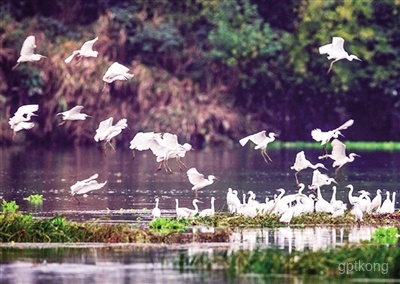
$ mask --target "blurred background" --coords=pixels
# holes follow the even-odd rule
[[[113,115],[115,121],[124,117],[128,119],[129,129],[117,137],[117,143],[127,146],[137,131],[156,131],[177,133],[181,142],[190,142],[197,148],[219,145],[227,146],[236,144],[242,136],[263,130],[279,132],[281,141],[311,141],[310,131],[315,128],[331,130],[352,117],[356,123],[346,134],[346,139],[364,141],[394,141],[400,139],[400,82],[399,78],[400,62],[400,2],[395,0],[353,1],[191,0],[181,1],[159,0],[2,0],[0,6],[0,145],[12,144],[12,131],[7,122],[20,105],[35,103],[40,105],[38,116],[32,119],[38,124],[30,131],[22,131],[15,143],[42,143],[58,145],[79,145],[93,143],[93,137],[100,121]],[[359,57],[363,62],[342,60],[335,63],[330,74],[325,74],[330,64],[325,55],[319,55],[318,47],[331,42],[333,36],[344,37],[346,51]],[[49,57],[38,62],[21,64],[12,72],[23,42],[28,35],[36,36],[36,52]],[[102,77],[114,60],[128,67],[135,77],[128,81],[118,81],[105,88]],[[64,59],[85,42],[99,36],[93,48],[99,52],[99,58],[86,58],[78,63],[65,64]],[[82,122],[69,122],[59,127],[60,118],[55,115],[80,103],[92,118]]]

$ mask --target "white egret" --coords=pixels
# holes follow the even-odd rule
[[[336,198],[336,190],[337,190],[336,186],[333,186],[332,189],[333,191],[332,196],[330,202],[330,204],[335,208],[333,209],[337,210],[341,209],[344,205],[346,207],[344,203],[342,202],[344,201],[338,200]]]
[[[296,154],[296,157],[294,165],[289,168],[296,171],[295,176],[297,185],[298,183],[299,185],[298,177],[298,173],[303,170],[309,168],[315,169],[320,168],[327,170],[327,169],[322,163],[318,163],[314,165],[308,160],[306,159],[304,151],[301,151]]]
[[[90,116],[84,113],[80,113],[83,108],[83,106],[79,105],[76,106],[67,111],[66,111],[59,113],[55,114],[57,115],[61,115],[63,120],[62,122],[57,125],[61,125],[64,123],[68,120],[72,121],[73,120],[86,120],[87,117],[91,117]]]
[[[161,216],[161,211],[158,206],[159,206],[159,199],[157,196],[155,199],[156,203],[154,208],[153,208],[151,213],[153,217],[153,219],[160,218]]]
[[[363,221],[363,211],[360,209],[358,201],[355,201],[352,210],[350,212],[355,218],[356,221],[359,222]]]
[[[315,204],[315,211],[318,212],[324,212],[333,214],[335,211],[334,207],[329,202],[324,199],[321,193],[320,187],[318,185],[317,187],[317,200]]]
[[[254,149],[257,150],[261,149],[261,153],[263,158],[264,158],[264,161],[268,163],[269,161],[272,162],[272,160],[268,154],[267,153],[267,148],[268,144],[274,141],[277,134],[273,132],[270,132],[267,137],[266,135],[266,131],[264,129],[263,131],[250,135],[239,140],[239,143],[243,146],[249,141],[251,141],[256,145]]]
[[[350,119],[340,126],[332,130],[328,131],[322,131],[321,129],[317,128],[311,131],[311,135],[314,140],[318,142],[321,142],[321,147],[322,145],[326,154],[326,144],[332,140],[330,139],[338,138],[340,134],[342,137],[341,130],[344,130],[353,125],[354,121],[355,120]]]
[[[281,223],[285,223],[289,225],[289,222],[290,224],[292,218],[293,218],[295,210],[294,208],[288,208],[288,210],[287,210],[281,215],[279,220]]]
[[[130,140],[130,144],[129,148],[134,151],[133,152],[133,157],[135,157],[135,153],[134,150],[142,151],[147,150],[149,150],[151,145],[153,144],[157,136],[161,138],[162,133],[148,132],[138,132],[138,134],[137,132],[131,141]]]
[[[94,39],[89,41],[87,41],[81,46],[80,50],[77,50],[73,51],[72,55],[71,55],[63,61],[68,64],[69,63],[72,61],[75,56],[78,56],[78,60],[82,58],[83,57],[97,57],[98,55],[98,51],[94,51],[93,48],[94,43],[98,40],[98,36]]]
[[[336,167],[336,174],[338,173],[339,169],[345,165],[346,164],[354,161],[356,157],[360,157],[360,155],[354,153],[350,153],[347,157],[346,154],[346,147],[344,143],[337,139],[334,139],[331,144],[332,146],[332,152],[331,154],[327,154],[318,158],[322,159],[328,157],[334,160],[333,165],[333,167]]]
[[[194,190],[197,198],[198,193],[198,189],[199,190],[209,185],[213,184],[213,183],[216,178],[214,175],[209,175],[206,180],[203,174],[199,173],[197,169],[195,168],[191,168],[187,171],[187,175],[190,183],[193,185],[192,190]]]
[[[395,190],[392,194],[392,206],[390,212],[390,213],[394,213],[395,211],[395,199],[396,193]]]
[[[349,203],[352,205],[354,205],[355,202],[358,202],[358,197],[353,196],[352,194],[354,189],[353,185],[350,184],[345,187],[348,188],[349,188],[348,197]]]
[[[370,194],[370,193],[364,190],[362,190],[358,192],[362,194],[358,197],[358,204],[359,208],[363,211],[363,213],[367,212],[368,209],[371,204],[371,200],[369,196]]]
[[[215,201],[215,197],[211,197],[211,208],[202,210],[199,214],[200,217],[213,216],[215,213],[215,207],[214,203]]]
[[[20,106],[16,112],[15,112],[14,116],[9,119],[9,124],[11,128],[14,132],[13,135],[13,139],[14,139],[16,132],[20,131],[24,129],[31,129],[33,128],[35,124],[34,123],[29,121],[30,120],[32,116],[37,116],[34,112],[38,111],[40,105],[34,104],[31,105],[26,105]]]
[[[126,67],[117,62],[114,62],[108,69],[103,77],[103,81],[107,83],[111,83],[115,81],[116,80],[126,80],[130,79],[134,77],[134,75],[129,73],[129,68]]]
[[[334,178],[330,178],[328,175],[324,174],[323,174],[317,169],[313,171],[312,182],[312,184],[308,188],[314,190],[318,188],[316,187],[321,187],[324,185],[330,185],[332,182],[337,184],[336,180]]]
[[[379,211],[377,212],[380,214],[384,214],[391,213],[393,205],[390,199],[390,191],[386,191],[386,198],[382,204]]]
[[[35,41],[35,37],[32,35],[27,37],[23,43],[20,54],[20,56],[17,61],[17,64],[11,69],[14,70],[20,63],[25,62],[31,62],[38,61],[43,58],[47,58],[48,57],[38,54],[34,54],[34,51],[36,47]]]
[[[237,190],[233,191],[232,188],[228,188],[228,192],[226,197],[228,208],[228,209],[231,214],[237,212],[238,208],[241,207],[242,204],[241,204],[240,200],[237,195]],[[234,193],[235,191],[236,193],[236,194]]]
[[[257,211],[258,209],[259,214],[270,214],[274,208],[275,204],[275,199],[269,200],[267,196],[265,199],[265,203],[260,203],[257,207]]]
[[[114,125],[112,125],[113,121],[113,117],[112,117],[100,122],[98,129],[96,130],[96,134],[93,139],[97,142],[103,141],[105,142],[104,147],[106,143],[110,144],[112,148],[113,148],[112,144],[110,143],[111,139],[121,133],[123,129],[125,129],[128,125],[127,126],[127,121],[125,118],[121,119]]]
[[[348,59],[346,60],[351,61],[354,59],[360,61],[362,60],[357,57],[358,56],[353,55],[349,55],[344,49],[344,39],[340,37],[333,37],[332,39],[332,43],[324,45],[319,48],[319,53],[322,54],[327,54],[328,56],[328,60],[334,59],[331,63],[329,68],[327,72],[328,75],[332,68],[334,63],[338,61],[344,59]]]
[[[193,218],[199,212],[197,203],[202,203],[200,200],[196,199],[193,200],[192,203],[194,207],[194,209],[190,209],[185,207],[179,207],[178,199],[175,199],[176,203],[176,211],[177,217],[178,219],[185,218]]]
[[[377,189],[376,194],[376,195],[371,202],[371,203],[367,210],[368,213],[379,212],[382,202],[381,189]]]
[[[79,201],[76,197],[77,194],[85,194],[91,191],[100,189],[106,185],[107,181],[100,183],[95,179],[99,178],[97,173],[88,178],[81,181],[77,181],[75,184],[70,187],[71,191],[71,195],[73,196]]]

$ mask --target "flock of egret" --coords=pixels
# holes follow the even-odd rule
[[[259,214],[275,214],[280,216],[280,222],[289,223],[293,216],[315,212],[326,212],[335,216],[342,216],[347,208],[347,204],[336,199],[336,186],[332,187],[332,197],[330,201],[325,200],[321,194],[320,187],[333,183],[337,184],[336,179],[320,172],[318,168],[328,170],[323,163],[312,164],[306,157],[304,151],[300,151],[296,156],[294,165],[289,168],[295,171],[295,180],[299,187],[298,193],[285,195],[285,190],[281,187],[270,201],[267,197],[263,203],[256,200],[256,195],[251,191],[243,195],[241,202],[238,196],[238,191],[229,188],[226,197],[226,203],[230,213],[253,217]],[[159,164],[158,170],[164,168],[166,172],[173,172],[167,161],[174,158],[180,169],[188,169],[181,159],[193,148],[189,143],[180,144],[176,135],[171,133],[139,132],[131,139],[129,148],[134,152],[149,150],[156,156],[156,160]],[[326,153],[318,159],[330,158],[334,161],[332,166],[336,169],[336,176],[345,164],[352,162],[360,155],[353,153],[346,155],[346,145],[338,139],[342,131],[353,125],[354,121],[350,120],[332,130],[324,132],[320,129],[314,129],[311,133],[311,137],[322,145]],[[382,204],[381,190],[377,189],[377,196],[371,201],[368,192],[360,191],[360,196],[353,196],[353,186],[348,184],[349,192],[349,202],[353,207],[351,211],[357,220],[362,220],[363,213],[373,213],[380,214],[394,212],[395,191],[390,201],[390,192],[386,192],[386,198]],[[215,198],[211,197],[211,207],[199,212],[198,203],[203,203],[198,199],[198,191],[207,186],[213,184],[216,178],[213,174],[206,177],[193,167],[185,171],[196,197],[193,201],[193,209],[179,207],[179,202],[176,198],[176,218],[192,218],[196,216],[212,216],[215,212]],[[104,148],[108,143],[112,148],[111,140],[128,127],[127,119],[123,118],[113,124],[113,116],[100,122],[94,137],[95,142],[104,142]],[[34,104],[20,106],[9,120],[10,128],[15,132],[31,129],[35,126],[31,119],[39,109],[39,105]],[[239,140],[240,146],[245,146],[249,141],[253,143],[255,150],[260,150],[265,163],[273,162],[267,151],[267,146],[275,140],[278,135],[276,133],[263,131],[245,137]],[[342,59],[362,61],[356,56],[348,54],[344,49],[344,39],[339,37],[333,37],[332,43],[319,47],[320,54],[327,54],[329,60],[333,59],[328,70],[330,72],[335,62]],[[77,182],[70,187],[72,195],[76,198],[76,194],[85,194],[93,190],[97,190],[105,186],[107,181],[97,182],[98,173],[88,178]],[[22,45],[21,52],[14,69],[22,62],[38,61],[46,57],[42,55],[33,53],[36,47],[34,36],[28,36]],[[103,82],[110,83],[116,80],[127,80],[133,77],[128,68],[115,61],[103,75]],[[79,50],[75,50],[64,62],[69,65],[76,57],[80,60],[85,57],[98,57],[98,52],[93,50],[93,46],[99,38],[85,42]],[[62,116],[61,126],[66,121],[83,120],[91,116],[82,112],[83,106],[77,105],[69,110],[56,114]],[[307,186],[299,182],[298,174],[308,168],[314,169],[312,181],[308,188],[313,192],[307,196],[303,192]],[[151,212],[153,218],[158,218],[162,215],[159,206],[160,200],[157,196],[155,208]],[[326,145],[331,141],[332,151],[329,155],[326,151]]]

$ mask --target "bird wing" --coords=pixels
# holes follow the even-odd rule
[[[295,162],[294,165],[297,166],[295,165],[299,166],[304,164],[306,160],[305,154],[304,151],[300,151],[300,152],[296,154]]]
[[[15,114],[16,115],[20,115],[29,114],[34,112],[38,110],[39,109],[39,105],[35,104],[30,104],[32,105],[24,105],[19,107]]]
[[[323,140],[322,135],[321,136],[322,132],[321,129],[317,128],[311,131],[311,135],[314,140],[318,142]]]
[[[339,54],[345,52],[344,47],[344,39],[340,37],[333,37],[332,40],[332,45],[330,53],[335,54]]]
[[[267,138],[265,134],[267,132],[264,130],[257,133],[250,135],[239,140],[239,142],[243,147],[249,140],[253,142],[254,144],[259,145],[264,142],[266,138]]]
[[[94,180],[92,180],[81,188],[78,192],[75,192],[75,194],[84,194],[91,191],[100,189],[100,188],[104,187],[107,182],[107,181],[100,183]]]
[[[192,185],[195,185],[204,180],[204,175],[198,172],[196,168],[190,168],[187,172],[187,174],[189,181]]]
[[[79,182],[85,183],[89,182],[98,178],[98,174],[96,173],[94,174],[88,178],[84,180],[83,180]]]
[[[112,126],[113,118],[114,117],[111,117],[105,120],[100,122],[99,125],[98,129],[96,130],[96,134],[94,138],[94,140],[98,142],[100,140],[106,139],[105,138],[108,133],[104,133]]]
[[[92,50],[94,44],[98,39],[98,37],[95,38],[95,39],[88,41],[87,41],[83,44],[81,48],[81,52],[89,51],[93,51]]]
[[[72,61],[75,56],[75,55],[79,54],[79,51],[73,51],[72,55],[71,55],[64,60],[64,62],[68,64],[69,63]]]
[[[130,149],[134,150],[138,150],[141,151],[150,149],[151,144],[153,139],[154,139],[154,136],[161,135],[160,133],[148,132],[138,132],[131,141],[130,144]]]
[[[355,120],[351,119],[349,120],[334,130],[337,131],[338,131],[346,129],[351,126],[353,125],[354,121]]]
[[[333,44],[328,44],[324,45],[320,47],[319,48],[319,53],[322,54],[328,54],[330,52],[332,45]]]
[[[35,37],[31,35],[32,36],[28,36],[23,43],[20,54],[22,56],[28,56],[34,54],[34,49],[36,48],[35,41]]]
[[[78,105],[74,107],[69,110],[70,115],[76,115],[80,114],[80,113],[83,108],[83,106],[79,105]]]
[[[331,158],[336,161],[337,160],[342,158],[346,156],[345,150],[346,152],[346,147],[344,143],[337,139],[334,139],[331,143],[332,147],[332,151]]]
[[[167,147],[174,150],[175,149],[179,146],[178,139],[176,134],[166,133],[165,132],[162,136],[162,138],[165,143],[166,147]]]

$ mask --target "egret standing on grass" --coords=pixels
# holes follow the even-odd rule
[[[291,169],[296,171],[295,176],[297,185],[298,183],[299,185],[298,177],[298,173],[303,170],[309,168],[315,169],[319,168],[319,167],[324,169],[327,170],[325,166],[321,163],[318,163],[314,165],[308,160],[306,159],[304,151],[300,151],[302,152],[297,153],[294,165],[289,169]]]
[[[159,206],[159,199],[157,196],[155,199],[156,203],[154,208],[153,208],[151,213],[153,217],[153,219],[160,218],[161,216],[161,211],[158,206]]]
[[[187,171],[187,175],[190,182],[193,186],[192,189],[193,191],[194,189],[196,198],[197,198],[198,194],[198,190],[199,190],[209,185],[213,184],[213,183],[216,178],[214,175],[209,175],[206,180],[203,174],[199,173],[197,169],[195,168],[191,168]]]
[[[30,120],[32,116],[37,116],[34,112],[38,110],[40,105],[34,104],[30,105],[26,105],[20,106],[16,112],[15,112],[14,116],[9,119],[9,124],[11,128],[14,131],[13,136],[13,140],[15,137],[16,132],[20,131],[23,129],[31,129],[34,127],[34,123],[29,121]]]
[[[18,58],[17,63],[12,69],[13,70],[22,62],[31,62],[38,61],[43,58],[47,58],[48,57],[38,54],[34,54],[34,51],[36,47],[35,41],[35,37],[32,35],[27,37],[23,43],[20,54],[20,57]]]
[[[382,202],[381,189],[377,189],[376,194],[376,195],[371,202],[370,206],[369,207],[367,210],[368,213],[379,212]]]
[[[267,153],[267,148],[268,144],[274,141],[277,134],[273,132],[270,132],[267,137],[266,135],[266,131],[264,129],[263,131],[250,135],[239,140],[239,142],[243,147],[248,141],[252,141],[256,146],[255,145],[255,150],[261,149],[261,153],[263,158],[266,163],[271,162],[273,161]]]
[[[80,50],[77,50],[73,51],[72,55],[71,55],[63,61],[68,64],[69,63],[72,61],[75,56],[78,56],[78,60],[79,60],[83,57],[97,57],[98,55],[98,51],[94,51],[93,48],[94,43],[98,40],[98,37],[95,38],[95,39],[88,41],[85,42],[82,46]]]
[[[354,124],[354,120],[351,119],[346,122],[340,126],[335,129],[328,131],[323,132],[321,129],[317,128],[311,131],[311,135],[314,140],[318,142],[320,142],[324,149],[325,155],[326,153],[326,144],[331,141],[330,140],[334,138],[338,138],[340,134],[341,135],[343,136],[340,131],[346,129]]]
[[[102,182],[104,183],[100,183],[95,179],[99,178],[97,173],[87,179],[80,181],[76,182],[75,184],[70,187],[71,191],[71,195],[73,196],[79,201],[76,197],[77,194],[85,194],[91,191],[100,189],[106,185],[107,181]]]
[[[88,115],[80,112],[83,108],[83,106],[78,105],[69,110],[59,113],[56,114],[58,115],[62,115],[62,117],[63,121],[57,125],[59,125],[59,126],[63,124],[68,120],[72,121],[73,120],[86,120],[87,117],[91,117]]]
[[[120,120],[114,125],[112,125],[113,121],[113,117],[111,117],[101,122],[100,123],[98,129],[96,130],[96,134],[94,137],[95,142],[104,141],[105,143],[103,149],[107,143],[115,150],[110,142],[112,138],[113,138],[122,132],[122,130],[126,128],[128,125],[127,126],[127,121],[125,118]]]
[[[199,212],[197,203],[202,203],[200,200],[196,199],[193,200],[192,203],[194,207],[194,209],[190,209],[185,207],[179,207],[179,203],[178,199],[175,199],[176,203],[176,214],[178,219],[185,218],[193,218]]]
[[[319,49],[320,54],[327,54],[328,56],[328,60],[334,59],[331,63],[329,68],[327,72],[328,75],[332,68],[334,63],[338,61],[344,59],[348,59],[346,60],[351,61],[354,59],[361,61],[357,56],[353,55],[349,55],[344,49],[344,39],[340,37],[333,37],[332,39],[332,43],[321,46]]]
[[[199,214],[200,217],[213,216],[215,213],[215,207],[214,203],[215,201],[215,197],[211,197],[211,208],[202,210]]]

